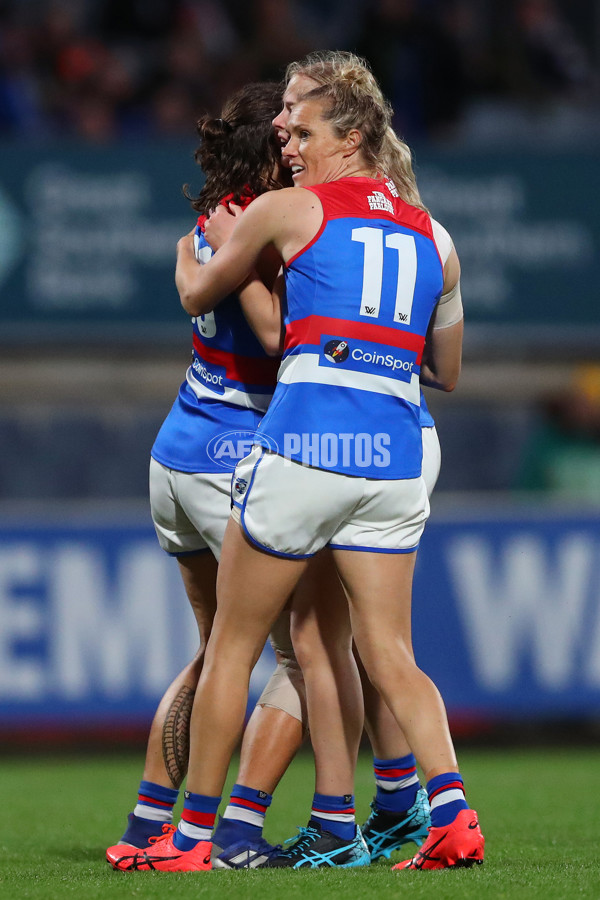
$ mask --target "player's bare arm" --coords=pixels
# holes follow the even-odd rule
[[[442,295],[432,317],[424,349],[420,380],[427,386],[449,392],[455,389],[461,370],[463,331],[464,324],[460,294],[460,264],[456,251],[453,247],[444,266],[444,281]]]
[[[238,288],[238,296],[242,310],[250,326],[268,355],[275,356],[280,355],[283,341],[283,331],[280,299],[283,289],[283,277],[279,278],[281,271],[281,258],[273,246],[269,244],[262,252],[257,263],[257,267]],[[243,208],[230,202],[227,206],[221,205],[211,213],[205,224],[204,233],[207,240],[214,251],[218,251],[231,237],[237,221],[243,214]]]
[[[257,273],[253,272],[240,288],[238,295],[243,312],[252,330],[269,356],[280,356],[283,349],[284,332],[281,301],[285,288],[283,272],[277,278],[272,292],[268,290]]]
[[[205,265],[192,267],[191,262],[195,263],[192,235],[187,235],[177,243],[176,282],[182,305],[190,315],[197,316],[209,312],[226,296],[237,289],[254,269],[261,251],[272,243],[284,262],[305,246],[318,230],[322,220],[322,208],[319,200],[310,192],[291,188],[263,195],[256,199],[239,219],[230,238]]]

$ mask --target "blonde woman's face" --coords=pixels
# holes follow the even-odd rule
[[[273,121],[273,125],[276,130],[277,136],[282,147],[286,145],[289,139],[289,133],[287,129],[287,124],[290,117],[291,113],[299,98],[311,90],[318,86],[317,82],[305,75],[298,74],[293,76],[288,84],[283,96],[283,109]]]
[[[282,152],[284,161],[291,170],[294,185],[305,187],[332,181],[342,176],[345,171],[348,147],[348,140],[339,138],[334,131],[330,122],[323,118],[323,103],[319,100],[304,100],[294,105],[289,117],[287,125],[290,137]]]

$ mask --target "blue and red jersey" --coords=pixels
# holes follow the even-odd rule
[[[316,437],[343,435],[348,450],[352,438],[386,450],[368,462],[351,451],[320,461],[316,466],[350,475],[381,479],[415,478],[420,474],[422,457],[421,425],[420,416],[420,365],[429,320],[443,289],[443,269],[429,214],[400,200],[393,183],[380,179],[354,177],[307,188],[319,197],[323,208],[323,222],[315,238],[287,263],[284,355],[273,400],[259,428],[267,446],[277,446],[281,454],[309,466],[315,464],[310,451]]]
[[[152,457],[169,468],[185,472],[222,472],[224,467],[210,450],[222,435],[232,432],[254,433],[271,399],[275,385],[279,360],[267,355],[246,321],[236,296],[230,294],[209,314],[193,318],[193,343],[192,360],[173,406],[158,434],[151,452]],[[213,254],[203,232],[205,217],[201,216],[196,227],[194,238],[196,258],[200,264],[206,263]]]

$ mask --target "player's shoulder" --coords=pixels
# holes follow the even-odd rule
[[[383,183],[374,178],[363,176],[346,176],[335,180],[307,187],[305,191],[319,200],[328,219],[344,218],[368,215],[374,211],[386,211],[390,214],[394,213],[393,204],[390,198],[385,198],[381,190]]]
[[[431,222],[433,237],[441,259],[443,264],[445,264],[454,246],[452,238],[446,228],[438,221],[428,214]]]
[[[250,208],[256,212],[263,214],[284,212],[289,209],[299,208],[303,206],[315,205],[315,196],[305,189],[291,187],[293,188],[283,188],[268,192],[255,199]]]

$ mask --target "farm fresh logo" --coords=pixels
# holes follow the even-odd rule
[[[212,461],[225,469],[234,470],[238,462],[249,455],[254,444],[260,443],[271,451],[277,453],[279,448],[276,442],[264,434],[253,431],[240,430],[224,432],[211,439],[207,446],[207,454]]]

